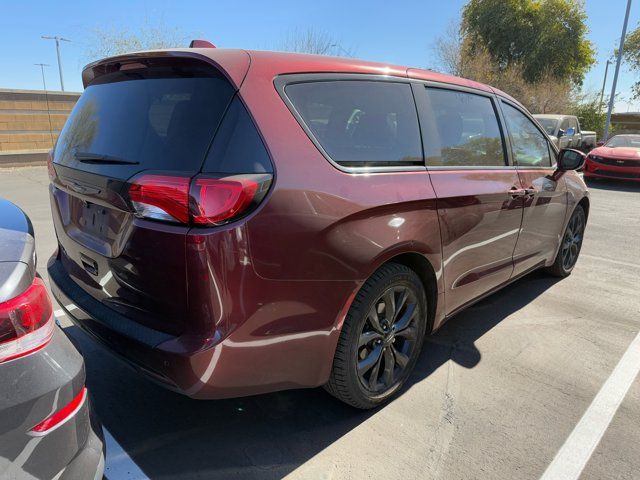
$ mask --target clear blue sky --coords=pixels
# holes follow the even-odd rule
[[[306,2],[300,0],[244,1],[187,0],[177,1],[161,0],[96,2],[85,0],[61,2],[31,1],[5,1],[0,8],[0,88],[41,89],[42,85],[39,68],[32,64],[40,62],[52,65],[46,71],[47,86],[59,89],[54,42],[40,39],[41,35],[61,35],[74,41],[62,45],[63,66],[66,90],[82,90],[80,75],[82,67],[87,61],[85,54],[91,29],[105,25],[135,29],[147,21],[151,23],[160,21],[200,38],[207,38],[220,47],[274,49],[289,32],[312,28],[330,35],[360,58],[419,67],[429,67],[435,63],[432,46],[450,22],[458,19],[465,0],[412,1],[342,0],[329,0]],[[598,62],[587,75],[584,86],[586,90],[595,92],[601,89],[605,61],[618,44],[626,0],[586,0],[590,38],[598,51]],[[618,90],[622,97],[616,104],[616,111],[640,111],[640,101],[630,101],[630,87],[634,81],[634,74],[622,67]],[[633,0],[629,29],[635,28],[640,20],[640,0]],[[611,69],[606,91],[609,91],[613,74]]]

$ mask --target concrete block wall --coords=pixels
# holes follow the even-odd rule
[[[0,154],[9,152],[16,153],[31,151],[42,151],[51,149],[69,114],[79,97],[81,93],[67,92],[50,92],[27,90],[12,90],[0,89]]]

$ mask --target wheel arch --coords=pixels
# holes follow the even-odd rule
[[[433,330],[434,324],[438,297],[437,290],[437,281],[435,271],[432,265],[425,256],[417,252],[405,252],[396,255],[388,259],[376,268],[376,270],[382,266],[389,263],[395,263],[403,265],[412,270],[419,277],[424,288],[427,300],[427,327],[426,332],[429,333]]]
[[[584,196],[577,204],[577,206],[581,206],[584,210],[586,219],[588,220],[589,215],[590,201],[588,197]]]

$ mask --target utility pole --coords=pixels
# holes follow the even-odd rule
[[[48,98],[48,95],[44,73],[44,67],[49,67],[50,65],[42,63],[37,63],[33,64],[40,67],[42,75],[43,87],[45,94],[46,103],[47,107],[47,113],[48,117],[49,129],[51,145],[53,147],[54,142],[52,132],[52,126],[50,110]]]
[[[43,85],[43,88],[45,92],[47,91],[45,78],[44,71],[44,67],[49,67],[50,65],[48,64],[40,63],[36,63],[33,65],[39,66],[41,69]]]
[[[609,59],[607,59],[605,68],[604,79],[601,94],[599,106],[599,112],[601,112],[603,103],[603,99],[606,83],[609,65],[612,63]]]
[[[622,61],[625,40],[631,4],[632,0],[628,0],[627,3],[626,11],[621,35],[617,61],[614,75],[612,89],[606,118],[603,141],[607,142],[608,138],[611,116],[612,111],[615,98],[617,82],[619,71]]]
[[[59,36],[41,36],[42,39],[55,40],[56,45],[57,59],[59,72],[61,91],[64,91],[64,87],[62,67],[61,63],[60,50],[60,41],[70,42],[70,40],[64,38]]]

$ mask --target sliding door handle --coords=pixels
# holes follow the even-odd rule
[[[518,198],[523,197],[527,194],[526,189],[525,189],[513,187],[507,192],[512,198]]]

